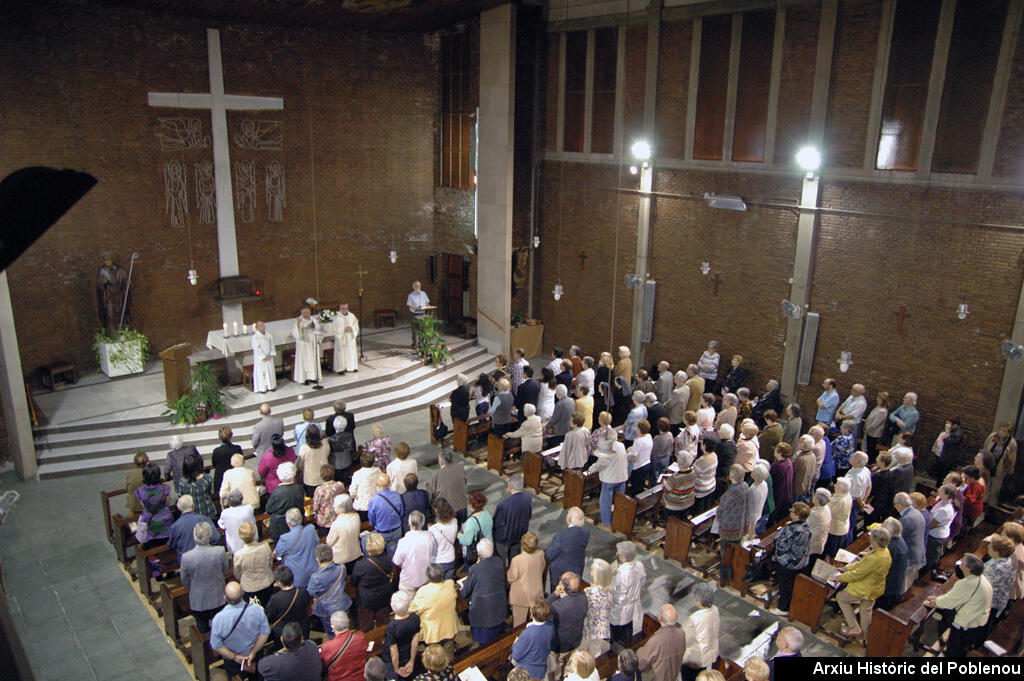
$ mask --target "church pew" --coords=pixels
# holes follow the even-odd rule
[[[190,614],[188,595],[188,588],[183,585],[173,586],[163,582],[160,586],[160,611],[165,633],[174,643],[177,648],[182,651],[186,658],[191,662],[191,653],[188,632],[183,636],[179,629],[179,621]]]
[[[661,626],[657,619],[646,612],[643,618],[641,631],[630,639],[627,645],[631,650],[638,651]],[[599,678],[610,679],[617,670],[618,660],[618,654],[610,649],[596,659]]]
[[[810,628],[812,633],[817,632],[820,627],[821,612],[826,602],[836,593],[837,589],[828,584],[819,581],[805,574],[800,574],[795,578],[791,605],[788,620],[801,622]],[[846,550],[857,555],[869,547],[869,535],[865,532],[856,539]]]
[[[597,472],[589,471],[584,472],[573,470],[567,470],[563,472],[564,487],[563,508],[568,509],[575,506],[581,508],[585,497],[600,490],[601,483]]]
[[[1024,635],[1024,601],[1017,601],[1011,606],[1002,619],[987,637],[985,642],[990,642],[1006,651],[1005,655],[998,655],[983,645],[969,653],[969,657],[1000,657],[1004,656],[1015,657],[1020,656]]]
[[[541,482],[545,468],[562,470],[558,467],[557,461],[562,445],[560,444],[538,453],[528,452],[523,453],[523,465],[524,487],[528,489],[533,489],[539,496],[541,493]],[[564,482],[561,475],[552,473],[550,475],[558,479],[560,483],[559,488]],[[553,502],[557,493],[550,495]]]
[[[467,420],[457,419],[453,418],[453,426],[452,447],[454,451],[464,454],[468,454],[468,443],[470,438],[479,436],[489,432],[491,425],[491,419],[489,414],[471,417]]]
[[[210,645],[210,633],[200,633],[196,625],[192,624],[189,628],[189,647],[191,654],[191,661],[193,673],[197,681],[210,681],[210,668],[221,661],[220,656],[214,652]]]
[[[500,475],[504,475],[504,465],[506,458],[514,455],[520,453],[521,448],[518,444],[522,441],[518,438],[505,438],[489,433],[487,444],[487,468],[496,472]]]
[[[447,440],[450,435],[439,440],[435,436],[434,431],[437,426],[442,422],[441,411],[440,407],[436,404],[428,404],[429,418],[429,437],[431,443],[441,446],[445,446]]]
[[[165,545],[145,550],[137,551],[134,564],[135,576],[139,583],[139,588],[142,596],[149,600],[150,604],[155,608],[160,598],[160,594],[155,578],[151,576],[149,558],[153,558],[159,565],[159,569],[163,575],[169,575],[178,569],[177,553]]]
[[[487,645],[482,646],[455,660],[452,666],[456,675],[474,666],[478,668],[485,678],[505,678],[507,670],[511,668],[511,651],[516,639],[525,628],[526,624],[524,623],[502,635]]]
[[[718,568],[719,564],[716,560],[704,566],[697,565],[690,557],[690,551],[693,541],[709,532],[714,520],[716,508],[687,520],[676,517],[669,517],[666,524],[666,535],[664,545],[664,558],[677,561],[681,566],[688,566],[700,571],[703,578],[707,578],[708,574]]]
[[[764,550],[770,554],[774,551],[774,540],[780,528],[789,522],[787,517],[767,529],[760,535],[757,543],[747,547],[737,543],[731,543],[726,547],[725,560],[731,562],[733,573],[733,579],[728,582],[722,582],[723,586],[728,585],[736,589],[742,594],[753,595],[750,591],[750,585],[744,579],[748,566],[757,560],[757,553]]]
[[[621,533],[628,539],[632,538],[635,521],[637,516],[660,506],[663,488],[660,483],[656,486],[639,493],[635,498],[627,494],[615,493],[613,502],[612,530]]]

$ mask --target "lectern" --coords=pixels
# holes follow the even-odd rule
[[[191,343],[187,342],[172,346],[159,353],[163,361],[163,370],[165,382],[165,390],[167,403],[176,402],[180,396],[190,391],[190,368],[189,357],[192,351]]]

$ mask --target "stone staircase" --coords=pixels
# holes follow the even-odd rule
[[[186,444],[196,445],[209,463],[209,454],[219,443],[218,430],[227,424],[234,431],[233,441],[249,453],[252,428],[259,418],[257,405],[264,400],[272,405],[273,415],[284,417],[286,440],[291,444],[291,430],[305,408],[312,408],[319,424],[330,414],[334,400],[345,400],[349,411],[354,413],[361,431],[376,420],[404,414],[421,420],[424,429],[428,428],[427,404],[446,402],[459,372],[474,377],[492,367],[494,358],[472,340],[451,343],[453,360],[444,366],[427,366],[414,362],[384,373],[362,376],[322,390],[286,395],[266,394],[259,400],[244,388],[233,388],[227,391],[230,414],[192,426],[170,425],[166,417],[157,415],[123,416],[35,429],[34,436],[40,479],[128,468],[136,452],[145,451],[151,462],[162,463],[169,450],[170,436],[181,435]]]

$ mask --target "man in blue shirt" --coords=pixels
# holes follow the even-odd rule
[[[888,419],[902,430],[908,431],[914,434],[919,418],[919,413],[916,407],[917,397],[916,393],[909,392],[904,395],[902,404],[889,415]]]
[[[377,476],[377,493],[370,501],[368,507],[368,519],[378,533],[386,540],[386,553],[389,559],[393,558],[397,544],[401,536],[403,504],[400,494],[389,489],[390,481],[386,474],[382,473]]]
[[[215,528],[215,523],[204,515],[194,512],[194,502],[191,495],[186,494],[178,498],[177,507],[181,513],[180,517],[172,524],[168,544],[170,548],[176,550],[179,564],[184,553],[195,547],[194,534],[194,529],[199,523],[206,522]],[[210,543],[215,545],[220,539],[220,533],[213,528],[213,533]]]
[[[262,607],[253,603],[244,602],[242,598],[242,590],[239,582],[231,581],[225,587],[226,606],[213,618],[211,625],[210,644],[212,649],[222,657],[225,671],[229,679],[240,675],[242,663],[247,660],[251,663],[266,641],[270,633],[270,627]]]
[[[817,408],[816,421],[825,424],[826,428],[830,428],[834,420],[834,415],[840,404],[840,396],[836,388],[836,384],[834,380],[830,378],[826,378],[823,383],[823,387],[824,391],[817,400]]]

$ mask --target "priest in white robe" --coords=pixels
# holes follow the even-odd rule
[[[333,371],[343,374],[348,371],[358,371],[358,361],[359,353],[358,349],[359,323],[355,315],[349,312],[348,303],[342,303],[339,309],[339,313],[333,323],[335,337],[334,342]]]
[[[271,390],[276,390],[276,375],[274,363],[276,352],[272,336],[266,332],[264,321],[257,321],[255,325],[251,343],[253,354],[253,393],[261,393]]]
[[[292,329],[292,335],[295,340],[295,356],[293,378],[295,382],[304,384],[319,383],[320,375],[320,332],[319,324],[316,319],[312,317],[310,308],[304,306]]]

